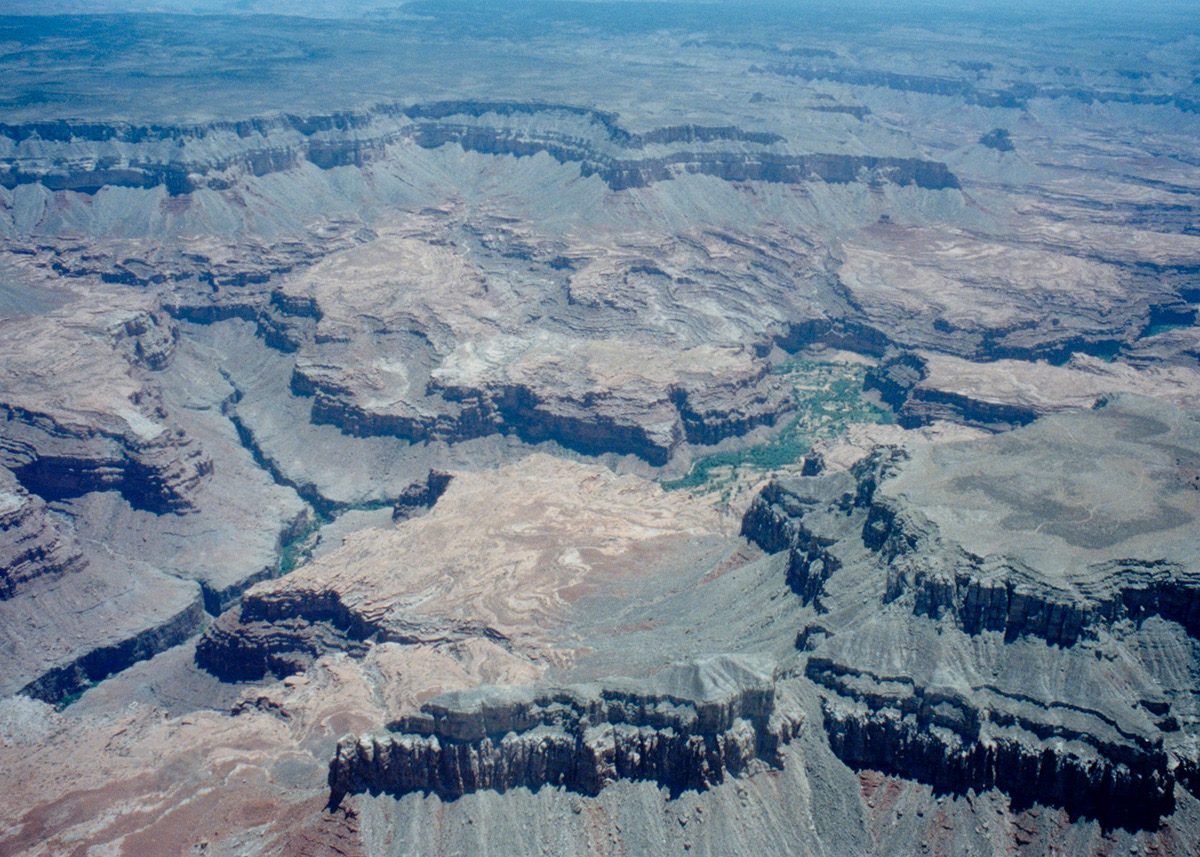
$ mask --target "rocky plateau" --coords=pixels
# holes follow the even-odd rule
[[[991,9],[874,4],[394,0],[352,4],[20,0],[0,15],[0,767],[0,855],[228,855],[1200,855],[1200,82],[1195,15],[1181,2],[1084,10],[1066,2]]]

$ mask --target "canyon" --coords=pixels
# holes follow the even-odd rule
[[[1184,8],[952,10],[849,4],[421,0],[312,8],[312,4],[25,0],[0,17],[0,610],[0,853],[149,854],[1196,854],[1200,835],[1200,421],[1199,101],[1192,18]]]

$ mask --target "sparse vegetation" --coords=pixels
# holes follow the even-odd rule
[[[60,698],[54,703],[56,710],[62,711],[72,704],[79,700],[86,691],[92,687],[92,683],[88,682],[76,690]]]
[[[890,412],[866,400],[861,393],[865,369],[862,365],[793,359],[775,370],[792,382],[797,409],[795,416],[774,438],[764,444],[708,455],[697,460],[688,474],[681,478],[661,482],[666,489],[691,489],[703,487],[707,490],[722,489],[747,470],[765,472],[783,469],[795,464],[810,451],[814,440],[837,438],[852,423],[889,423],[894,420]]]
[[[278,566],[280,575],[286,575],[307,562],[311,557],[316,544],[319,531],[330,519],[314,513],[310,518],[308,524],[304,529],[282,543],[278,562]]]

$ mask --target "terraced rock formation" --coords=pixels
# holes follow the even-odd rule
[[[197,642],[196,660],[205,670],[227,679],[258,679],[270,672],[283,677],[303,670],[327,653],[339,651],[361,658],[376,644],[479,646],[534,663],[551,663],[570,658],[574,645],[562,629],[579,597],[597,587],[625,579],[653,557],[668,556],[672,546],[687,552],[690,539],[716,531],[713,514],[689,508],[682,498],[630,477],[620,478],[600,469],[538,455],[493,472],[456,474],[434,505],[436,513],[398,521],[394,527],[368,529],[349,535],[337,549],[279,579],[257,584],[246,592],[240,604],[222,614]],[[581,526],[597,534],[598,547],[576,544],[572,535]]]
[[[257,15],[280,4],[249,0],[233,15],[101,14],[142,0],[102,0],[83,15],[0,16],[0,778],[0,853],[600,855],[1195,854],[1200,837],[1198,497],[1200,187],[1194,15],[1180,3],[1141,4],[1135,16],[1098,3],[944,12],[902,4],[644,3],[413,0],[404,5],[327,3],[293,2],[319,18]],[[18,11],[77,12],[78,0],[11,0]],[[211,11],[212,0],[171,0],[164,6]]]
[[[0,530],[3,534],[3,554],[0,558],[0,599],[10,599],[29,582],[48,575],[60,575],[82,570],[86,565],[86,561],[78,549],[64,541],[48,519],[44,502],[35,495],[30,495],[7,468],[0,468]]]
[[[1200,581],[1193,531],[1200,505],[1195,474],[1200,458],[1200,431],[1193,416],[1147,400],[1121,398],[1096,411],[1042,419],[1022,429],[972,444],[878,454],[846,472],[769,485],[747,513],[744,531],[766,549],[788,551],[791,588],[816,605],[820,614],[799,636],[807,677],[820,688],[830,745],[844,762],[910,776],[951,792],[1000,788],[1017,800],[1057,805],[1111,824],[1154,827],[1175,809],[1175,783],[1193,789],[1197,713],[1193,699],[1145,648],[1200,635]]]
[[[105,556],[89,556],[38,495],[29,493],[9,470],[0,467],[0,642],[0,693],[7,695],[18,692],[54,703],[76,694],[90,685],[186,640],[200,628],[205,616],[198,586],[179,581],[143,565],[129,569]]]
[[[192,493],[212,470],[212,461],[184,432],[170,424],[159,392],[116,354],[127,351],[129,359],[166,365],[171,338],[148,313],[126,313],[113,319],[82,311],[66,318],[40,318],[0,326],[0,348],[5,352],[3,391],[0,396],[0,460],[28,488],[48,500],[74,497],[93,491],[119,490],[133,506],[157,513],[193,511]],[[46,383],[53,377],[56,381],[53,395],[46,395]]]
[[[617,779],[651,780],[677,793],[689,789],[705,789],[745,772],[754,761],[778,765],[779,748],[800,732],[803,715],[785,695],[781,704],[769,661],[728,656],[671,666],[648,681],[625,680],[555,689],[482,688],[442,697],[423,706],[421,712],[389,723],[390,736],[344,736],[330,765],[329,782],[336,802],[353,792],[433,792],[447,800],[481,790],[537,789],[552,785],[592,796]]]
[[[327,115],[262,117],[189,126],[147,126],[59,121],[0,126],[0,143],[8,153],[0,175],[0,187],[10,189],[36,183],[50,190],[95,194],[105,187],[148,189],[161,187],[171,196],[231,189],[243,174],[257,177],[293,170],[305,162],[323,170],[351,166],[360,168],[385,157],[390,146],[409,141],[428,149],[455,143],[467,151],[523,157],[545,152],[561,163],[578,164],[582,176],[598,175],[613,190],[641,187],[682,174],[712,175],[728,181],[810,182],[887,182],[930,189],[959,188],[958,181],[944,164],[920,159],[821,153],[796,155],[780,151],[781,135],[726,126],[672,125],[634,134],[620,125],[615,115],[570,105],[533,103],[456,101],[409,105],[383,104],[364,110]]]

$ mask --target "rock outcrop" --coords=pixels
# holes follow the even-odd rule
[[[257,177],[297,169],[303,162],[324,170],[350,166],[359,168],[388,156],[388,148],[406,140],[428,149],[456,143],[465,150],[494,155],[529,156],[543,152],[562,163],[578,164],[582,176],[598,175],[613,191],[641,187],[682,174],[699,173],[731,181],[804,182],[888,182],[934,190],[959,188],[958,180],[943,163],[920,159],[823,153],[795,155],[779,150],[784,138],[772,133],[748,131],[732,126],[669,125],[638,134],[619,126],[616,115],[562,104],[462,101],[407,105],[381,104],[367,110],[326,115],[259,117],[236,122],[217,121],[204,125],[156,126],[60,121],[0,126],[0,136],[11,153],[0,166],[0,187],[10,189],[35,182],[50,190],[94,194],[105,188],[163,189],[171,196],[230,189],[244,175]],[[100,146],[108,155],[102,159],[89,154]],[[645,157],[631,157],[650,148]]]
[[[942,791],[958,793],[1000,788],[1019,806],[1037,802],[1061,807],[1115,826],[1153,827],[1174,810],[1176,774],[1161,739],[1125,733],[1102,713],[1073,705],[1044,706],[989,688],[968,696],[953,689],[916,684],[902,676],[879,676],[851,671],[826,659],[811,657],[807,675],[828,692],[824,707],[825,728],[833,751],[847,764],[917,777]]]
[[[867,373],[865,388],[875,390],[893,408],[901,425],[913,428],[944,420],[999,432],[1027,424],[1038,416],[1073,408],[1090,408],[1111,394],[1123,392],[1150,394],[1190,409],[1200,404],[1196,383],[1200,376],[1193,362],[1174,358],[1169,363],[1139,366],[1078,354],[1062,365],[1006,359],[978,363],[935,352],[892,352]]]
[[[525,326],[502,322],[498,331],[483,319],[535,310],[520,280],[513,282],[507,270],[489,277],[480,258],[450,246],[445,229],[416,219],[406,229],[386,235],[370,246],[347,252],[284,282],[271,298],[281,331],[296,354],[290,391],[311,398],[311,419],[357,437],[390,436],[413,442],[440,441],[454,444],[501,433],[531,443],[550,441],[587,454],[630,454],[659,466],[667,462],[682,443],[712,444],[772,423],[794,406],[767,359],[743,344],[710,344],[702,330],[730,326],[728,318],[705,319],[679,339],[665,340],[651,331],[629,330],[609,316],[615,303],[663,304],[662,313],[675,313],[673,290],[694,287],[692,278],[679,275],[679,283],[638,254],[586,266],[568,277],[569,302],[543,323]],[[547,247],[527,251],[538,260],[540,274],[562,281]],[[519,234],[491,238],[503,252],[516,252]],[[691,264],[703,264],[703,252],[689,246],[685,251]],[[747,308],[738,310],[738,323],[750,324]]]
[[[623,680],[551,690],[488,688],[460,692],[427,703],[420,712],[389,724],[392,735],[343,737],[330,765],[329,782],[335,801],[345,794],[364,791],[393,793],[433,792],[448,800],[474,791],[552,786],[593,795],[617,779],[651,780],[676,792],[709,787],[746,771],[755,760],[778,765],[778,750],[801,730],[802,716],[785,694],[781,703],[770,664],[749,657],[723,656],[669,667],[649,681]]]
[[[143,565],[128,569],[107,555],[89,558],[38,496],[25,490],[10,471],[0,466],[0,697],[17,692],[52,703],[59,703],[103,679],[182,642],[197,632],[206,619],[199,586],[176,580]]]
[[[186,513],[194,508],[189,496],[195,485],[212,471],[212,462],[181,430],[164,426],[132,409],[105,425],[59,422],[53,415],[0,404],[0,463],[12,470],[23,485],[48,500],[76,497],[89,492],[118,490],[134,507],[157,513]]]
[[[193,637],[204,624],[206,617],[203,600],[197,586],[191,585],[192,597],[176,605],[169,601],[163,606],[175,606],[175,612],[169,612],[161,617],[151,616],[149,624],[126,636],[122,634],[111,643],[102,638],[113,636],[109,629],[100,640],[69,661],[55,666],[21,688],[22,694],[53,703],[62,702],[104,679],[180,644]],[[130,598],[123,598],[125,611],[136,607],[144,616],[145,607]],[[184,588],[186,583],[172,580],[160,589]],[[137,593],[146,597],[154,595],[152,588]],[[178,592],[170,592],[170,596],[178,596]]]
[[[774,483],[766,487],[744,516],[743,532],[766,550],[788,552],[788,584],[819,611],[796,641],[806,653],[806,676],[820,688],[830,747],[849,764],[920,779],[946,791],[1003,789],[1018,802],[1040,802],[1130,828],[1152,827],[1174,810],[1176,782],[1187,788],[1196,756],[1190,701],[1150,651],[1170,640],[1200,637],[1200,577],[1193,531],[1200,503],[1189,476],[1200,461],[1200,425],[1186,413],[1144,400],[1120,398],[1098,410],[1049,418],[985,442],[877,453],[845,472]]]
[[[82,571],[86,566],[86,561],[77,547],[64,540],[48,518],[44,502],[39,497],[29,494],[6,468],[0,467],[0,571],[0,600],[12,598],[26,583],[48,575],[57,575]]]
[[[392,516],[395,521],[406,519],[432,507],[442,495],[453,479],[453,474],[431,469],[425,479],[414,483],[404,490],[394,503]]]
[[[170,352],[171,333],[150,313],[126,313],[115,319],[80,313],[30,319],[0,327],[0,350],[4,355],[0,401],[0,464],[10,469],[25,488],[47,500],[76,497],[89,492],[117,490],[135,507],[157,513],[185,513],[193,510],[192,493],[213,469],[212,459],[183,431],[170,421],[160,391],[139,374],[127,358],[164,367]],[[45,392],[52,378],[54,394]]]
[[[177,580],[141,563],[125,564],[103,553],[86,554],[67,529],[58,524],[41,499],[25,491],[7,471],[0,467],[0,613],[0,697],[19,692],[56,704],[113,674],[180,643],[196,633],[206,620],[200,588],[195,582]]]
[[[556,637],[577,599],[601,584],[623,579],[654,558],[689,549],[689,541],[716,528],[712,516],[687,507],[685,498],[631,477],[617,477],[606,469],[539,455],[494,471],[456,474],[429,515],[401,519],[394,527],[361,530],[346,537],[340,547],[278,579],[259,583],[247,591],[238,606],[222,614],[197,642],[196,661],[210,673],[230,680],[257,679],[269,673],[282,676],[301,671],[327,652],[346,652],[358,658],[373,644],[392,643],[408,646],[483,646],[527,658],[558,660],[560,647],[576,645]],[[603,545],[601,550],[579,540],[582,531]]]
[[[772,73],[808,80],[824,80],[864,87],[881,87],[897,91],[958,98],[970,104],[993,108],[1025,108],[1032,99],[1070,99],[1087,104],[1106,103],[1170,106],[1184,113],[1200,113],[1200,101],[1192,97],[1171,93],[1102,89],[1074,86],[1038,86],[1024,81],[1001,89],[980,88],[969,78],[899,73],[876,69],[846,68],[835,69],[792,63],[779,63],[767,69]]]

